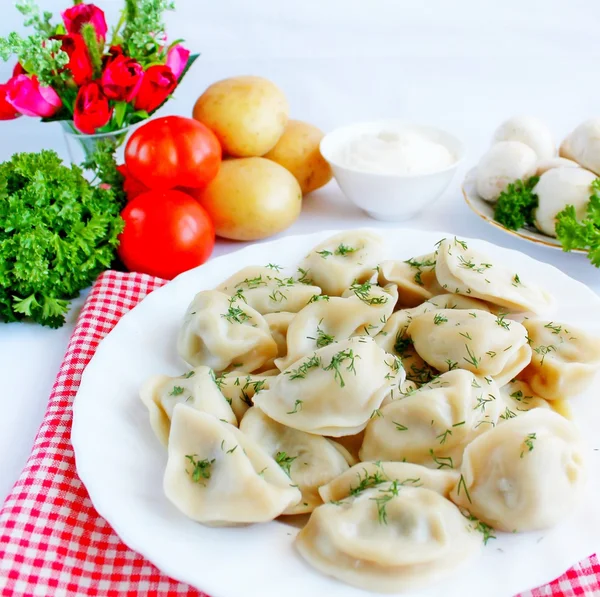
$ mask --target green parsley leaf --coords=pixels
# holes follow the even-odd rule
[[[509,184],[505,191],[501,193],[495,206],[494,217],[498,222],[507,228],[512,230],[516,230],[526,225],[533,225],[533,211],[538,207],[538,197],[533,193],[533,189],[539,180],[539,177],[534,176],[526,180],[518,180],[513,183]]]

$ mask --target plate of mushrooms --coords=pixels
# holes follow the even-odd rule
[[[600,118],[585,121],[572,131],[557,148],[552,132],[546,124],[533,116],[515,116],[502,123],[493,134],[491,146],[476,166],[467,173],[463,186],[463,195],[468,206],[484,220],[510,234],[550,248],[567,250],[587,254],[587,248],[573,243],[572,231],[588,219],[594,203],[600,199]]]

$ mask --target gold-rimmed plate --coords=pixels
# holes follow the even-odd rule
[[[546,235],[533,228],[525,227],[515,230],[508,229],[494,219],[494,211],[493,204],[486,201],[479,196],[476,189],[476,175],[477,169],[473,168],[467,174],[463,183],[462,189],[464,198],[470,209],[485,221],[508,234],[552,249],[563,250],[560,242],[555,238]],[[574,249],[572,253],[581,253],[586,254],[588,250],[578,249]]]

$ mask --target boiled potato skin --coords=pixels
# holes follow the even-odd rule
[[[252,157],[226,160],[222,164],[218,175],[197,197],[214,222],[217,235],[227,239],[247,241],[258,240],[278,233],[290,226],[300,214],[302,203],[302,195],[300,187],[293,175],[280,165],[260,157]]]
[[[307,194],[323,186],[332,179],[331,168],[320,152],[319,145],[324,133],[316,127],[310,124],[296,120],[289,120],[282,136],[274,147],[264,157],[281,165],[291,172],[299,182],[303,194]]]
[[[224,154],[236,157],[262,156],[274,147],[282,135],[288,120],[289,106],[284,94],[275,84],[268,80],[257,76],[242,76],[225,79],[217,82],[207,88],[197,101],[193,110],[193,117],[211,129],[216,135],[222,146]]]

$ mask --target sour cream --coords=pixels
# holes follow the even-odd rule
[[[338,149],[336,160],[341,166],[351,169],[371,173],[391,175],[415,175],[431,173],[446,169],[455,163],[457,159],[448,148],[443,145],[431,140],[421,133],[409,131],[383,131],[375,133],[364,133],[350,139]]]

